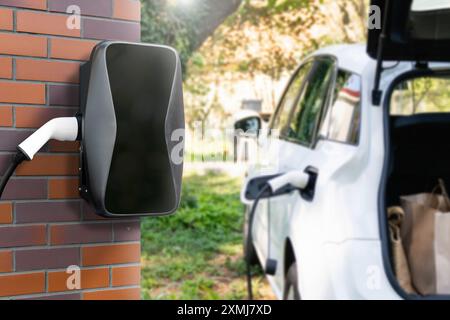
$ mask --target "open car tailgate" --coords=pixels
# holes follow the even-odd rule
[[[372,0],[371,4],[375,10],[371,10],[371,14],[369,22],[368,55],[376,59],[386,60],[421,61],[450,61],[450,0]],[[384,35],[383,42],[380,53],[379,50],[381,42],[379,36]],[[369,23],[377,20],[382,23]],[[374,16],[381,12],[381,17]]]

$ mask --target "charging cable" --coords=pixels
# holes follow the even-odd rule
[[[12,175],[16,169],[23,161],[28,159],[27,158],[26,156],[22,151],[18,151],[13,158],[11,163],[4,174],[1,180],[0,181],[0,198],[7,184],[7,183]]]
[[[289,184],[292,188],[291,191],[295,189],[302,190],[306,189],[311,178],[309,173],[298,171],[292,171],[274,178],[266,182],[261,188],[261,190],[257,195],[253,203],[249,216],[249,220],[247,234],[247,248],[249,248],[253,245],[252,232],[255,212],[261,198],[269,191],[270,195],[274,195]],[[247,285],[248,300],[253,300],[252,277],[250,262],[246,258]],[[266,273],[274,275],[276,270],[276,261],[271,259],[270,258],[270,243],[268,245],[268,255],[269,257],[266,263]],[[269,241],[270,241],[270,226],[269,229]]]
[[[260,200],[265,193],[270,190],[270,186],[271,185],[268,184],[264,185],[259,193],[256,197],[252,206],[249,216],[249,220],[247,234],[247,248],[249,248],[253,245],[252,230],[253,222],[256,209]],[[248,298],[248,300],[253,300],[252,277],[250,260],[246,259],[247,286]]]
[[[18,150],[11,163],[4,174],[0,182],[0,199],[10,178],[18,166],[25,160],[30,161],[34,158],[35,155],[49,140],[54,139],[60,141],[76,141],[80,139],[80,126],[81,121],[79,117],[65,117],[61,118],[56,118],[49,121],[37,130],[17,147]]]

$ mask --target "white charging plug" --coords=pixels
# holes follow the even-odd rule
[[[54,139],[60,141],[76,141],[78,136],[78,119],[75,117],[64,117],[60,118],[56,118],[49,121],[36,131],[29,137],[18,146],[18,149],[22,151],[24,155],[29,159],[27,160],[32,160],[35,155],[50,139]]]
[[[277,192],[287,185],[290,185],[298,189],[305,189],[310,179],[310,174],[300,171],[292,171],[275,178],[268,181],[268,185],[269,184],[273,193]]]

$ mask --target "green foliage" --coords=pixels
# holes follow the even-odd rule
[[[192,176],[185,178],[183,185],[182,205],[177,214],[168,217],[154,218],[148,218],[142,221],[142,256],[143,260],[142,279],[142,287],[143,297],[147,299],[241,299],[245,297],[245,268],[242,258],[242,237],[243,209],[239,199],[239,181],[221,174],[209,173],[203,176]]]
[[[450,80],[447,78],[438,78],[422,77],[403,82],[399,84],[394,93],[392,98],[391,107],[393,113],[406,115],[418,113],[443,112],[450,112]]]
[[[171,6],[167,0],[142,0],[142,19],[141,23],[142,33],[142,39],[144,42],[162,44],[172,46],[178,50],[184,68],[187,62],[193,53],[195,47],[197,31],[195,22],[204,12],[203,6],[196,6],[194,10]]]
[[[224,23],[205,43],[197,54],[203,62],[201,66],[193,67],[191,60],[192,73],[195,77],[212,78],[211,74],[225,75],[232,74],[236,77],[250,79],[257,74],[264,74],[278,81],[282,75],[293,70],[301,58],[318,46],[308,34],[309,29],[323,20],[319,10],[322,0],[267,0],[263,1],[251,0],[245,0],[241,8]]]
[[[301,8],[308,8],[311,4],[311,0],[267,0],[262,2],[262,6],[260,1],[257,5],[253,5],[252,0],[245,0],[242,12],[245,14],[254,13],[266,16],[293,10],[297,10]]]
[[[220,174],[210,173],[205,176],[194,176],[187,179],[187,183],[183,184],[181,208],[176,215],[154,219],[149,219],[145,220],[144,225],[148,224],[155,227],[173,230],[187,229],[202,232],[214,230],[221,234],[227,234],[241,231],[240,224],[242,217],[242,206],[239,200],[239,187],[238,182]]]
[[[198,37],[202,19],[210,12],[215,9],[212,3],[207,0],[192,0],[192,4],[188,6],[176,5],[176,0],[142,0],[142,41],[150,43],[157,43],[171,46],[175,48],[179,51],[184,69],[187,63],[195,53],[195,49],[199,46]],[[274,0],[256,1],[256,6],[254,0],[245,0],[240,10],[228,19],[226,23],[229,26],[239,27],[245,22],[250,22],[254,25],[258,25],[262,19],[268,19],[269,22],[272,17],[284,12],[289,12],[301,9],[309,8],[311,0]],[[283,18],[281,21],[275,20],[273,26],[277,27],[295,26],[290,22],[287,26]],[[240,67],[242,71],[246,71],[253,67],[249,64],[243,63]],[[226,43],[227,34],[219,34],[215,36],[221,39]],[[195,58],[191,63],[194,64],[201,61]],[[212,35],[215,30],[209,30]]]

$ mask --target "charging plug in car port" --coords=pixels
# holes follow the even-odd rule
[[[251,233],[255,212],[259,202],[261,199],[274,197],[290,193],[298,189],[302,198],[307,201],[313,201],[318,177],[318,171],[316,168],[309,166],[303,172],[299,171],[293,171],[283,174],[257,177],[248,181],[243,194],[247,200],[254,200],[249,217],[247,245],[250,247],[252,243]],[[265,266],[265,273],[272,276],[276,274],[278,260],[267,258]],[[249,300],[253,300],[252,285],[252,277],[250,265],[247,261],[246,265],[247,269],[247,282],[248,296]],[[269,231],[268,246],[268,254],[270,257],[270,233]]]
[[[246,200],[253,201],[259,197],[263,199],[275,197],[288,194],[295,191],[299,191],[302,198],[307,201],[313,201],[319,172],[316,168],[309,166],[303,171],[293,171],[283,174],[262,176],[254,178],[248,181],[244,191],[243,196]]]

